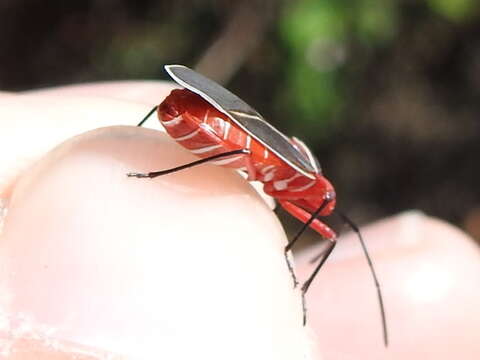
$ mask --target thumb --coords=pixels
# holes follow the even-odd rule
[[[67,141],[34,166],[17,182],[12,190],[1,242],[0,255],[3,268],[0,274],[1,294],[5,294],[0,304],[0,310],[8,318],[3,334],[7,334],[10,353],[25,354],[23,359],[57,356],[75,353],[106,352],[139,359],[163,358],[174,359],[198,358],[221,359],[307,359],[315,356],[301,319],[301,303],[297,291],[293,291],[291,281],[283,255],[285,236],[275,216],[250,186],[235,173],[226,169],[207,165],[152,180],[127,178],[126,172],[164,169],[195,160],[190,154],[156,131],[129,127],[114,127],[95,130]]]

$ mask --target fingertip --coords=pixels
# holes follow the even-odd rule
[[[297,293],[293,293],[283,254],[286,239],[276,218],[265,204],[241,177],[229,170],[207,165],[156,179],[126,178],[126,172],[156,170],[171,167],[193,160],[193,156],[163,135],[151,130],[128,127],[102,128],[73,138],[52,152],[19,181],[13,191],[2,240],[2,257],[6,266],[2,275],[3,293],[12,295],[14,299],[5,310],[11,315],[26,314],[31,323],[52,329],[56,337],[87,346],[144,359],[153,357],[184,358],[188,356],[216,358],[266,358],[287,359],[298,358],[311,351],[301,324],[301,306]]]
[[[104,97],[100,96],[98,86],[90,85],[82,85],[83,92],[75,90],[68,91],[63,88],[56,88],[19,95],[13,95],[8,98],[0,98],[0,107],[1,111],[0,124],[2,130],[0,134],[0,197],[8,196],[9,189],[19,174],[30,167],[33,163],[50,150],[67,139],[89,130],[104,126],[121,125],[130,125],[138,123],[152,106],[143,106],[141,102],[125,101],[106,91]],[[162,100],[168,93],[169,86],[159,87],[155,104]],[[158,121],[152,121],[147,125],[160,127]],[[118,87],[111,86],[112,90]]]

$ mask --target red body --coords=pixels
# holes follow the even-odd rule
[[[291,214],[304,223],[310,219],[312,213],[326,202],[328,202],[319,215],[326,216],[332,212],[335,206],[335,192],[333,187],[320,171],[309,173],[310,177],[305,176],[293,168],[246,132],[240,128],[226,115],[218,110],[198,95],[186,89],[173,91],[158,107],[158,116],[162,124],[171,137],[184,147],[201,158],[209,157],[218,154],[241,149],[248,149],[251,153],[230,156],[211,163],[244,171],[248,174],[248,180],[254,180],[261,181],[264,185],[264,191],[269,195],[277,199],[282,206]],[[310,226],[324,237],[330,240],[335,239],[336,235],[330,228],[319,220],[315,219]],[[307,159],[311,158],[309,149],[299,140],[292,138],[291,142]]]

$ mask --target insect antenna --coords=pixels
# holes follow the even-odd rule
[[[337,210],[335,213],[342,219],[345,224],[346,224],[356,233],[361,245],[366,259],[371,272],[372,277],[376,288],[377,296],[380,309],[383,333],[384,344],[386,348],[388,345],[388,335],[387,328],[386,315],[383,298],[379,281],[372,261],[361,233],[357,225],[347,216],[343,213]]]
[[[137,127],[141,127],[145,122],[153,113],[157,111],[158,107],[158,105],[156,106],[152,109],[149,112],[141,121],[138,125],[137,123]]]

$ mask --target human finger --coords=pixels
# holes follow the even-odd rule
[[[480,344],[478,336],[480,289],[477,285],[480,278],[480,251],[466,234],[443,221],[412,211],[376,223],[362,229],[380,281],[385,304],[389,339],[389,345],[386,349],[383,344],[379,307],[371,275],[356,236],[352,233],[340,238],[337,250],[327,262],[310,290],[306,300],[309,305],[309,321],[317,335],[316,341],[322,349],[325,359],[352,358],[385,359],[423,359],[427,358],[444,359],[476,359],[480,353]],[[300,255],[300,277],[306,277],[313,265],[308,262],[317,251],[313,250]]]
[[[156,357],[174,359],[196,358],[263,359],[292,359],[313,357],[313,350],[301,321],[302,315],[298,292],[293,290],[283,254],[286,239],[276,217],[244,180],[231,170],[207,165],[152,180],[128,178],[124,175],[130,171],[144,171],[168,168],[193,160],[193,156],[169,139],[152,130],[129,127],[115,127],[96,130],[67,141],[22,176],[11,193],[1,243],[2,291],[10,300],[1,306],[6,315],[11,354],[24,354],[23,359],[29,359],[34,348],[48,360],[56,350],[56,356],[70,356],[81,351],[95,353],[106,352],[139,359]],[[26,344],[18,338],[18,334],[31,340]]]
[[[152,107],[160,102],[174,88],[173,84],[164,82],[137,82],[131,81],[81,85],[44,89],[21,93],[7,93],[0,97],[0,107],[1,111],[0,124],[0,195],[9,191],[11,185],[18,174],[25,169],[34,161],[51,149],[65,140],[80,133],[103,126],[122,125],[132,125],[138,123],[141,119]],[[153,121],[146,125],[159,128],[158,122]]]

